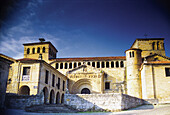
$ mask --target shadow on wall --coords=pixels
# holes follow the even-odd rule
[[[66,105],[70,107],[79,111],[111,111],[111,112],[124,110],[132,108],[137,107],[144,104],[144,100],[138,98],[123,94],[117,93],[110,93],[106,94],[65,94],[64,103]],[[152,105],[151,109],[153,107]]]

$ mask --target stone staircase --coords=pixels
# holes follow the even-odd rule
[[[78,112],[78,111],[68,107],[69,106],[67,106],[60,104],[52,104],[46,105],[48,104],[44,104],[42,105],[38,105],[24,108],[26,109],[24,110],[28,112],[43,113],[74,113]]]

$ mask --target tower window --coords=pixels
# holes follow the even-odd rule
[[[153,42],[152,45],[152,49],[155,50],[155,42]]]
[[[97,68],[100,68],[100,62],[97,62]]]
[[[121,67],[124,67],[124,64],[122,60],[120,63]]]
[[[109,62],[106,62],[106,68],[109,68]]]
[[[74,64],[74,68],[76,68],[77,67],[77,63],[75,62]]]
[[[130,59],[132,57],[131,54],[131,52],[129,52]]]
[[[37,51],[37,53],[40,53],[40,48],[38,46]]]
[[[35,48],[33,48],[32,51],[33,54],[35,54]]]
[[[63,69],[63,63],[60,63],[60,69]]]
[[[102,62],[102,68],[106,67],[105,66],[104,62]]]
[[[58,63],[56,63],[56,69],[58,69]]]
[[[105,87],[106,91],[108,89],[110,89],[110,82],[105,82]]]
[[[159,42],[157,42],[157,50],[159,50]]]
[[[119,65],[119,62],[117,60],[116,62],[116,66],[118,69]]]
[[[132,57],[134,57],[134,51],[132,51]]]
[[[69,63],[69,69],[72,69],[72,63]]]
[[[43,51],[41,52],[45,53],[45,47],[43,47]]]
[[[29,54],[30,53],[30,49],[28,48],[27,50],[27,54]]]
[[[170,68],[165,68],[166,76],[166,77],[170,77]]]
[[[67,67],[67,63],[65,63],[65,69],[69,68]]]
[[[114,68],[114,62],[112,60],[111,64],[111,68]]]

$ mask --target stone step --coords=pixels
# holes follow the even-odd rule
[[[25,108],[25,111],[29,112],[44,113],[75,113],[79,111],[69,108],[66,106],[59,104],[51,104],[47,105],[45,104],[43,105],[38,105]]]

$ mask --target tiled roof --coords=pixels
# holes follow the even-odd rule
[[[27,61],[32,60],[36,60],[38,59],[26,58],[20,58],[22,59],[17,59],[17,61]]]
[[[0,57],[7,59],[13,62],[16,60],[12,58],[1,53],[0,52]]]
[[[57,61],[85,61],[98,60],[113,60],[120,59],[124,60],[127,58],[124,56],[118,56],[114,57],[86,57],[72,58],[62,58],[50,59],[50,61],[54,61],[52,60]]]
[[[170,61],[149,61],[151,62],[146,62],[149,64],[170,64]]]

